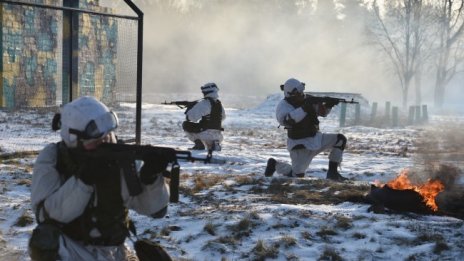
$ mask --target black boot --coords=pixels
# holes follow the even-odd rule
[[[336,162],[330,161],[329,164],[329,168],[327,172],[327,177],[325,178],[330,179],[336,181],[343,181],[348,180],[348,179],[340,175],[340,174],[338,171],[338,165],[340,165]]]
[[[294,174],[292,170],[288,173],[286,174],[282,174],[287,177],[292,177],[303,178],[305,174],[306,173],[300,173]]]
[[[195,145],[191,148],[189,149],[192,150],[205,150],[205,146],[204,145],[201,141],[202,140],[197,139],[196,141],[195,139]]]
[[[269,158],[267,162],[267,165],[265,171],[265,176],[268,177],[272,176],[276,170],[276,160],[273,158]]]

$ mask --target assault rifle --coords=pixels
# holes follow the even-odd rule
[[[204,158],[193,157],[190,151],[182,151],[167,147],[162,147],[147,145],[134,145],[119,143],[116,144],[104,143],[94,150],[85,152],[84,157],[88,157],[100,159],[115,160],[119,163],[122,168],[130,195],[134,196],[139,194],[143,191],[141,185],[136,173],[135,160],[167,160],[171,165],[170,171],[164,171],[163,176],[170,178],[170,202],[178,202],[179,194],[179,180],[180,168],[179,161],[189,162],[193,162],[197,161],[207,163],[219,164],[224,163],[224,161],[212,159],[210,155]]]
[[[309,101],[311,103],[320,103],[335,104],[342,103],[355,104],[359,104],[359,102],[355,101],[354,101],[353,97],[351,100],[347,100],[345,99],[332,97],[326,96],[323,97],[308,95],[306,93],[305,97],[305,101]]]
[[[180,109],[189,108],[196,104],[199,101],[176,101],[166,102],[166,101],[160,104],[167,105],[177,105]]]

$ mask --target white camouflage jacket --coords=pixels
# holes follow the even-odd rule
[[[40,153],[34,165],[31,189],[31,201],[33,209],[35,212],[40,202],[44,200],[44,206],[49,216],[55,220],[65,223],[72,221],[83,213],[93,192],[94,188],[84,183],[80,180],[73,176],[63,183],[63,177],[58,172],[56,168],[57,158],[57,144],[53,143],[46,146]],[[121,194],[125,207],[133,210],[140,214],[149,216],[159,211],[168,205],[169,197],[169,187],[161,175],[152,185],[142,185],[143,189],[142,193],[136,196],[129,196],[128,189],[123,175],[121,173]],[[43,218],[43,213],[40,214],[41,218]]]
[[[280,125],[286,127],[291,127],[286,125],[287,119],[292,119],[297,123],[301,121],[306,117],[307,113],[300,107],[296,108],[284,99],[278,103],[276,110],[276,118]],[[322,134],[319,130],[315,136],[299,139],[295,139],[287,138],[287,148],[289,151],[294,147],[299,144],[304,145],[306,149],[311,150],[319,150],[322,145]],[[332,108],[328,108],[321,104],[313,104],[314,108],[316,112],[317,116],[326,117],[330,112]]]
[[[210,114],[211,112],[211,104],[208,99],[202,99],[189,110],[186,113],[187,120],[194,122],[199,121],[202,117]],[[207,95],[204,97],[209,97],[214,99],[215,100],[219,99],[217,93],[212,93]],[[222,107],[222,121],[224,121],[226,117],[224,107]]]

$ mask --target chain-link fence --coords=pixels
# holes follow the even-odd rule
[[[138,80],[140,67],[138,62],[139,57],[139,26],[144,23],[129,6],[132,2],[128,0],[113,1],[101,0],[32,0],[12,1],[0,0],[0,22],[2,29],[0,37],[0,48],[3,58],[0,64],[0,110],[7,115],[12,115],[14,112],[32,110],[51,115],[62,105],[81,96],[88,95],[95,96],[114,110],[123,102],[137,102],[137,89],[141,88]],[[135,136],[137,131],[137,105],[133,110],[133,120],[127,121],[124,128]],[[1,130],[0,140],[17,138],[17,134]]]

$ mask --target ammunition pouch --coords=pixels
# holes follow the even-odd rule
[[[28,243],[29,253],[31,260],[36,261],[54,261],[59,259],[58,253],[59,245],[59,238],[61,234],[60,228],[56,225],[48,223],[41,223],[33,230],[32,235]]]
[[[197,123],[188,121],[184,121],[182,124],[182,127],[184,131],[192,133],[199,133],[203,131],[203,129],[200,123]]]
[[[301,139],[310,137],[314,137],[318,131],[317,128],[305,129],[294,129],[291,128],[287,129],[287,134],[288,138],[293,139]]]

